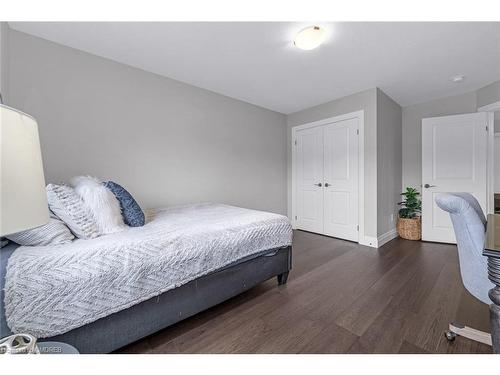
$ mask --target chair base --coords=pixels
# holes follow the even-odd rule
[[[450,342],[455,340],[456,336],[461,336],[487,345],[492,346],[492,341],[491,334],[481,331],[477,330],[473,328],[462,325],[458,323],[449,323],[449,330],[445,332],[445,336]]]

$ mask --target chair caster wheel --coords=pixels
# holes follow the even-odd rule
[[[446,338],[449,342],[453,342],[457,336],[457,334],[449,330],[444,333],[444,334]]]

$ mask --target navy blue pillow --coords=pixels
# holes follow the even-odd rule
[[[103,181],[103,185],[111,191],[115,196],[119,202],[121,207],[123,219],[125,224],[132,227],[137,227],[145,225],[145,218],[144,214],[142,210],[138,204],[128,191],[118,184],[112,181],[104,182]]]

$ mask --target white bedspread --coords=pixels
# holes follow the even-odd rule
[[[29,333],[39,338],[48,337],[63,333],[139,303],[251,255],[265,250],[291,245],[292,231],[289,220],[285,216],[224,205],[208,203],[175,207],[151,212],[145,226],[89,240],[77,240],[67,245],[18,248],[9,259],[5,283],[5,305],[7,324],[13,332]]]

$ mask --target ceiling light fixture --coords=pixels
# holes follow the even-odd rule
[[[294,45],[298,48],[304,50],[311,50],[316,48],[322,44],[325,41],[327,34],[325,29],[318,26],[312,26],[307,28],[306,28],[297,33],[296,37],[294,39]]]
[[[464,81],[465,77],[464,75],[457,75],[453,77],[452,76],[452,81],[455,83],[459,83],[463,81]]]

